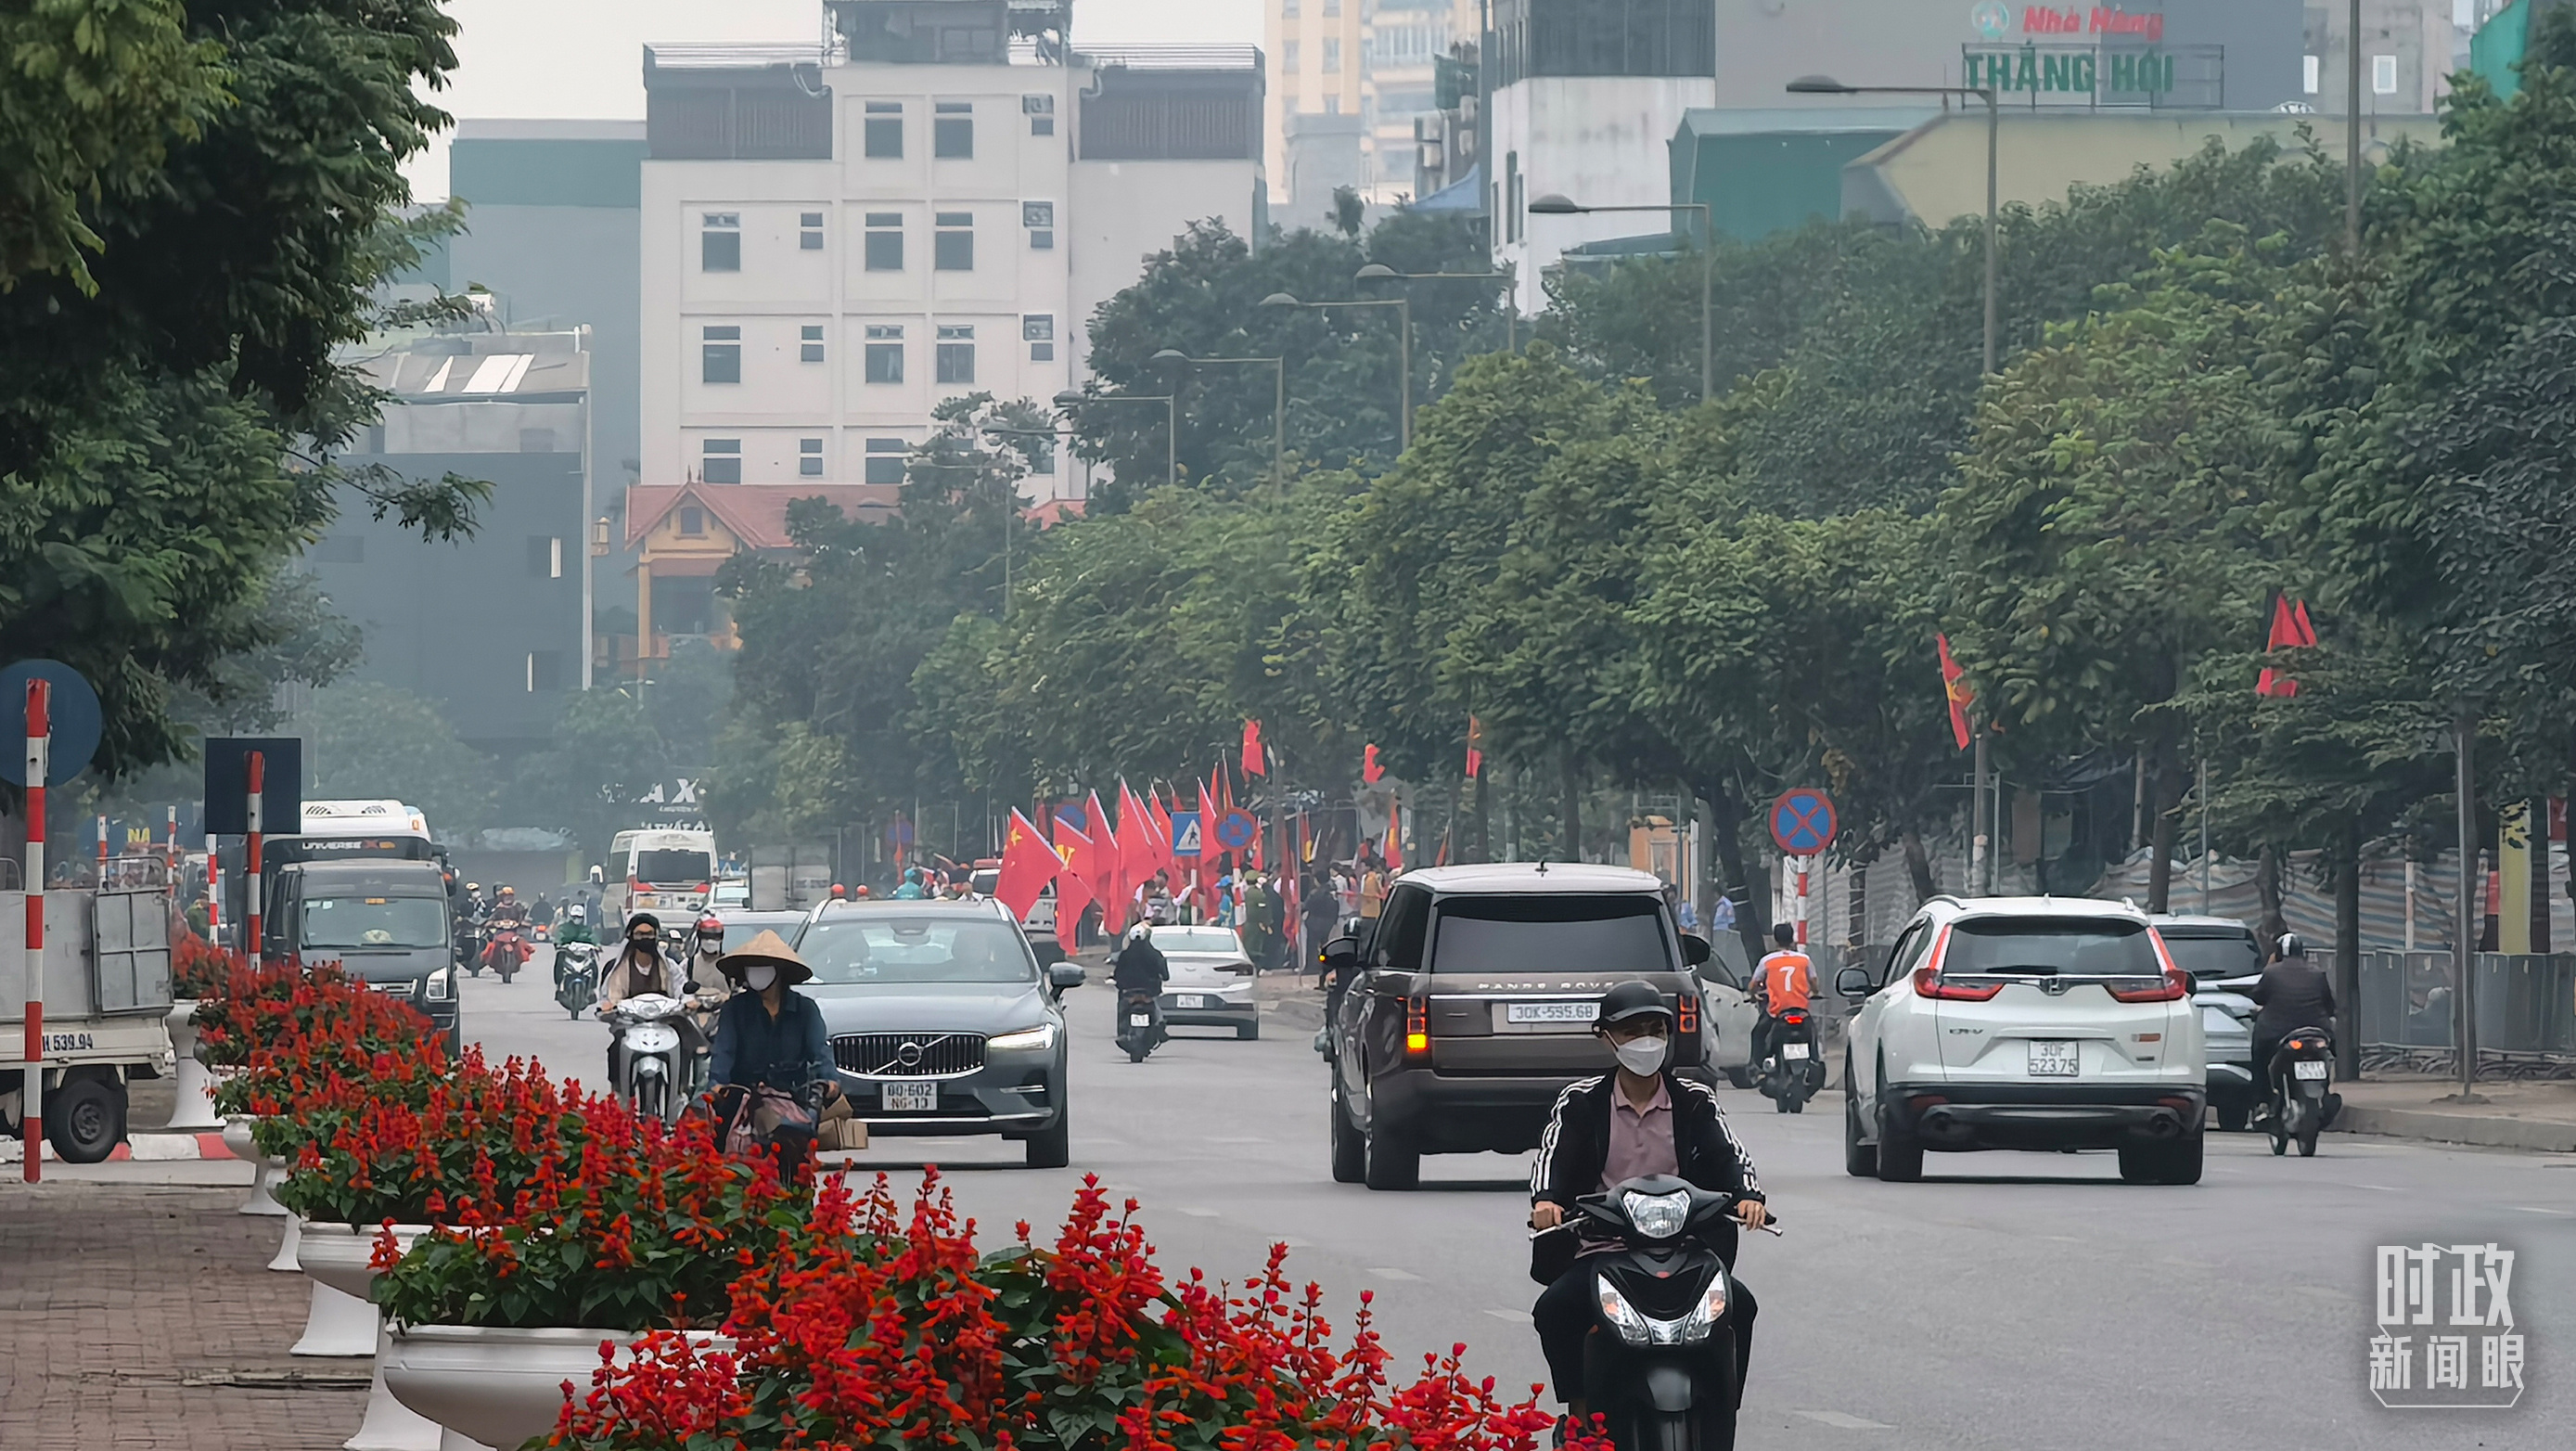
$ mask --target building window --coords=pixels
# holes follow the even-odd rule
[[[865,329],[864,364],[865,381],[870,384],[901,384],[904,380],[903,327],[894,325],[870,325]]]
[[[904,480],[907,445],[901,438],[869,438],[866,442],[865,482],[872,485],[900,485]]]
[[[1327,93],[1324,98],[1326,115],[1339,115],[1341,111],[1341,95],[1337,91]]]
[[[742,480],[741,440],[737,439],[721,439],[711,438],[702,441],[701,481],[712,484],[739,484]]]
[[[804,212],[799,214],[800,237],[799,242],[800,250],[822,250],[824,243],[824,212]]]
[[[2372,80],[2374,93],[2381,95],[2395,95],[2398,89],[2398,61],[2395,55],[2373,55],[2372,59]]]
[[[1045,94],[1023,95],[1023,111],[1029,118],[1031,136],[1052,136],[1054,132],[1054,96]]]
[[[940,326],[937,330],[936,355],[936,381],[943,385],[972,385],[975,381],[975,354],[972,325]]]
[[[526,661],[526,685],[528,693],[557,691],[563,688],[562,651],[534,651],[527,654]]]
[[[799,439],[799,477],[819,478],[824,476],[824,440],[817,438]]]
[[[972,105],[968,102],[941,102],[935,104],[934,127],[934,157],[944,159],[971,159],[974,155]]]
[[[2320,93],[2321,67],[2321,57],[2314,55],[2305,55],[2303,59],[2303,89],[2306,94],[2315,95]]]
[[[1323,14],[1327,17],[1339,17],[1342,12],[1342,0],[1323,0]]]
[[[1032,362],[1051,362],[1054,358],[1054,319],[1052,314],[1023,315],[1023,340],[1030,344],[1029,355]]]
[[[1282,56],[1283,68],[1287,73],[1294,74],[1299,70],[1301,55],[1301,43],[1293,38],[1282,42]]]
[[[1024,202],[1022,204],[1022,224],[1028,230],[1030,250],[1053,250],[1054,207],[1051,201]]]
[[[971,271],[974,266],[973,214],[969,212],[942,212],[935,215],[934,270]]]
[[[741,380],[742,353],[739,326],[707,326],[702,329],[702,382],[708,384],[739,384]]]
[[[701,256],[702,272],[737,272],[741,270],[741,238],[738,213],[707,213],[703,215]]]
[[[1325,38],[1322,47],[1322,72],[1330,74],[1338,73],[1341,68],[1341,42],[1339,38]]]
[[[563,540],[557,536],[528,536],[526,541],[529,573],[532,577],[546,579],[562,579],[564,567]]]
[[[1297,18],[1300,14],[1300,0],[1282,0],[1282,18]]]
[[[904,266],[903,250],[902,217],[900,213],[867,213],[865,220],[865,270],[901,272]]]
[[[868,101],[863,126],[863,148],[865,157],[873,159],[901,159],[903,155],[903,123],[900,102]]]
[[[1518,169],[1518,155],[1515,151],[1507,153],[1504,172],[1505,204],[1505,216],[1507,227],[1507,241],[1517,242],[1522,238],[1525,220],[1522,205],[1522,178]]]
[[[696,538],[705,536],[705,510],[698,506],[684,506],[678,512],[678,532],[684,537]]]

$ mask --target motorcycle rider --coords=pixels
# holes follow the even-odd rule
[[[731,1122],[739,1111],[744,1093],[766,1086],[797,1096],[820,1084],[820,1102],[809,1105],[821,1112],[843,1097],[821,1010],[810,997],[790,990],[813,977],[812,970],[777,933],[765,930],[718,962],[723,975],[738,985],[718,1017],[710,1064],[710,1101],[719,1123]],[[810,1154],[811,1130],[796,1147],[781,1145],[780,1166],[783,1173]]]
[[[2335,1008],[2332,987],[2326,973],[2308,960],[2303,939],[2297,933],[2287,933],[2280,939],[2274,960],[2265,967],[2260,978],[2246,994],[2261,1007],[2252,1029],[2252,1066],[2263,1079],[2265,1094],[2257,1116],[2267,1118],[2278,1113],[2277,1089],[2272,1077],[2272,1062],[2283,1040],[2301,1027],[2331,1029]]]
[[[1153,1004],[1152,1012],[1156,1023],[1160,1022],[1159,999],[1163,984],[1169,980],[1168,963],[1161,951],[1151,943],[1152,923],[1140,920],[1131,930],[1113,965],[1113,981],[1119,1000],[1119,1022],[1123,1027],[1126,996],[1132,993],[1148,995]]]
[[[596,944],[597,940],[589,921],[587,908],[581,901],[573,901],[564,908],[562,923],[554,930],[553,939],[557,945],[579,943]]]
[[[1758,963],[1751,992],[1759,1014],[1753,1036],[1751,1058],[1757,1072],[1766,1060],[1771,1047],[1777,1015],[1787,1008],[1809,1008],[1813,990],[1812,960],[1796,946],[1795,929],[1789,922],[1775,923],[1771,932],[1777,948]]]
[[[661,951],[659,920],[651,913],[637,912],[627,922],[624,943],[616,960],[601,975],[596,1014],[606,1018],[623,999],[648,994],[680,995],[671,960]],[[612,1032],[608,1053],[609,1082],[614,1085],[622,1082],[622,1050],[618,1034]],[[683,1033],[684,1039],[695,1031],[692,1024]]]
[[[529,914],[526,906],[518,901],[513,887],[503,884],[486,918],[485,966],[495,966],[489,959],[492,947],[491,939],[505,929],[518,931],[522,938],[519,950],[523,956],[531,951],[525,940],[529,933]]]
[[[922,883],[923,874],[919,867],[909,867],[904,870],[901,884],[893,892],[893,897],[902,900],[918,900],[929,896]]]
[[[1767,1223],[1767,1206],[1748,1152],[1733,1133],[1712,1089],[1672,1071],[1670,1046],[1678,1015],[1652,984],[1634,980],[1616,985],[1602,997],[1594,1029],[1618,1059],[1615,1070],[1569,1084],[1555,1103],[1532,1170],[1530,1227],[1544,1231],[1562,1224],[1576,1200],[1646,1174],[1671,1173],[1701,1188],[1737,1195],[1736,1219],[1749,1231]],[[1591,1412],[1583,1400],[1583,1347],[1592,1317],[1590,1277],[1578,1246],[1574,1263],[1555,1274],[1532,1308],[1532,1316],[1557,1392],[1578,1427]],[[1734,1314],[1739,1397],[1758,1304],[1740,1280]],[[1733,1265],[1735,1225],[1721,1223],[1710,1234],[1712,1248]]]

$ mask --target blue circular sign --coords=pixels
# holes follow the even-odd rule
[[[23,788],[26,784],[26,705],[28,681],[39,678],[50,681],[47,786],[66,782],[88,766],[102,738],[102,710],[93,687],[73,668],[53,660],[29,659],[0,670],[0,778]]]
[[[1215,829],[1216,838],[1222,847],[1229,850],[1243,850],[1249,847],[1258,836],[1258,826],[1253,816],[1247,811],[1236,809],[1220,818]]]
[[[1775,842],[1784,853],[1800,856],[1815,855],[1831,843],[1837,831],[1836,813],[1830,798],[1822,791],[1811,788],[1793,788],[1776,799],[1770,815],[1770,829]]]

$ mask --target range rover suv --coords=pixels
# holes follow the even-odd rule
[[[1703,1073],[1699,983],[1693,974],[1710,959],[1708,942],[1679,932],[1653,874],[1608,866],[1521,863],[1445,867],[1410,872],[1395,881],[1374,934],[1326,944],[1326,967],[1340,981],[1324,1048],[1332,1071],[1331,1162],[1334,1179],[1381,1189],[1411,1188],[1423,1153],[1522,1152],[1537,1146],[1555,1098],[1570,1082],[1609,1070],[1613,1057],[1591,1030],[1599,997],[1616,983],[1642,978],[1663,991],[1680,1012],[1675,1066]]]
[[[2080,899],[1935,897],[1923,907],[1894,943],[1882,978],[1860,967],[1842,969],[1835,987],[1845,998],[1865,998],[1851,1019],[1844,1068],[1847,1172],[1896,1182],[1920,1179],[1926,1151],[2116,1149],[2124,1181],[2189,1185],[2201,1178],[2207,1093],[2203,1028],[2190,983],[2144,914],[2125,904]]]

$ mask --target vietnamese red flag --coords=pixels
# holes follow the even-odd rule
[[[1201,853],[1193,873],[1193,887],[1199,903],[1202,921],[1214,916],[1213,882],[1219,873],[1213,860],[1221,855],[1214,836],[1215,816],[1215,797],[1209,782],[1198,782]]]
[[[2266,644],[2267,652],[2313,644],[2312,630],[2303,632],[2304,608],[2294,615],[2290,599],[2285,594],[2276,596]],[[2256,691],[2258,695],[2280,698],[2294,697],[2298,689],[2296,680],[2266,664],[2259,673]]]
[[[1056,879],[1057,899],[1057,934],[1059,942],[1070,950],[1078,941],[1079,926],[1082,916],[1098,895],[1090,885],[1095,849],[1089,836],[1059,815],[1054,822],[1057,853],[1064,864]]]
[[[1158,788],[1149,788],[1148,807],[1157,832],[1158,857],[1163,868],[1177,873],[1181,865],[1175,849],[1173,818]]]
[[[1403,870],[1401,811],[1400,805],[1391,802],[1389,808],[1389,826],[1386,834],[1384,856],[1387,872],[1390,877],[1400,874]]]
[[[1364,746],[1362,777],[1364,784],[1374,784],[1385,775],[1385,769],[1378,761],[1378,748],[1373,742]]]
[[[1214,772],[1219,783],[1220,797],[1219,811],[1221,816],[1231,816],[1236,806],[1231,785],[1231,776],[1225,773],[1221,761]],[[1237,863],[1240,854],[1233,849],[1227,849],[1224,853],[1224,863],[1229,873]]]
[[[1240,766],[1247,777],[1267,775],[1266,751],[1262,737],[1261,723],[1256,719],[1248,719],[1244,722]]]
[[[1040,837],[1037,828],[1016,807],[1011,813],[994,896],[1008,908],[1015,919],[1024,919],[1042,894],[1044,887],[1060,874],[1063,864],[1049,845]]]
[[[1955,740],[1959,749],[1967,749],[1972,740],[1967,708],[1974,700],[1973,691],[1964,678],[1964,672],[1952,656],[1945,634],[1936,634],[1939,662]]]
[[[1104,930],[1113,937],[1122,933],[1128,918],[1127,903],[1131,888],[1123,879],[1123,847],[1095,790],[1087,798],[1087,834],[1091,839],[1095,873],[1091,884],[1104,912]]]
[[[1121,887],[1130,897],[1148,883],[1159,868],[1150,813],[1122,779],[1119,786]]]
[[[1465,763],[1465,776],[1471,780],[1479,777],[1483,758],[1481,725],[1478,719],[1471,714],[1467,724]]]

